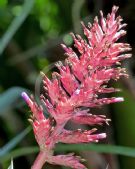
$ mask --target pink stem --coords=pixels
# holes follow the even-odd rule
[[[42,151],[41,150],[37,157],[32,167],[30,168],[33,169],[41,169],[45,163],[46,161],[46,155],[47,157],[46,152]]]
[[[58,134],[59,135],[64,127],[65,123],[60,124],[56,125],[55,129],[51,136],[49,137],[51,137],[50,142],[47,148],[48,148],[48,151],[44,151],[44,150],[39,153],[32,167],[30,168],[33,169],[42,169],[42,168],[46,161],[50,160],[49,159],[48,157],[51,155],[52,157],[53,152],[52,150],[54,146],[57,141],[56,139]]]

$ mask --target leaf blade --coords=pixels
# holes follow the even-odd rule
[[[13,87],[11,88],[10,88],[1,94],[0,95],[0,115],[13,106],[13,103],[20,97],[22,92],[24,91],[28,91],[24,88],[18,87]]]
[[[30,131],[31,129],[31,127],[27,127],[27,128],[15,137],[5,145],[1,148],[0,149],[0,157],[3,157],[5,155],[15,147]]]
[[[29,14],[34,4],[35,0],[28,0],[30,1],[25,0],[25,3],[24,4],[21,12],[20,15],[16,16],[5,33],[1,39],[0,42],[0,55],[1,55],[8,44],[9,42],[12,38],[16,32],[20,27],[25,20]]]
[[[60,144],[55,148],[56,152],[67,151],[94,151],[100,153],[107,153],[119,155],[133,157],[135,157],[135,148],[129,147],[120,146],[116,145],[106,144],[74,144],[68,145]],[[7,154],[6,155],[5,157],[1,157],[0,160],[0,162],[3,162],[8,160],[12,157],[11,156],[15,158],[16,157],[17,157],[30,154],[33,153],[37,153],[39,150],[39,148],[35,146],[34,147],[30,147],[20,148],[13,151]]]

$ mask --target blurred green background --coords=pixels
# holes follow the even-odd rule
[[[29,146],[37,146],[32,131],[27,120],[29,116],[29,109],[20,96],[22,91],[26,91],[34,94],[40,82],[39,73],[41,70],[45,71],[49,75],[54,68],[51,69],[49,65],[59,60],[64,60],[65,56],[60,44],[64,43],[69,46],[71,46],[73,42],[69,33],[72,32],[83,35],[80,21],[84,21],[84,23],[90,22],[92,23],[94,17],[99,14],[99,10],[104,10],[105,15],[112,10],[111,9],[114,4],[120,6],[119,13],[127,24],[127,35],[122,40],[130,43],[133,49],[133,57],[129,60],[123,61],[123,66],[126,67],[130,76],[129,79],[122,79],[116,83],[112,82],[112,85],[122,89],[122,91],[116,95],[125,97],[125,102],[106,106],[102,109],[93,111],[95,113],[106,114],[112,121],[109,126],[100,127],[102,131],[106,131],[108,135],[107,139],[104,143],[124,146],[129,147],[133,147],[133,149],[123,149],[123,154],[133,153],[132,157],[122,156],[124,155],[114,155],[96,152],[100,149],[97,147],[94,152],[83,150],[82,146],[78,152],[76,147],[76,152],[87,159],[86,165],[90,169],[135,169],[135,104],[135,81],[134,77],[135,71],[135,61],[134,57],[135,47],[135,0],[0,0],[0,168],[7,169],[13,156],[14,160],[14,169],[20,169],[29,168],[34,160],[36,154],[33,152],[38,150]],[[115,147],[110,149],[105,145],[100,152],[106,152],[108,151],[116,154],[120,154],[120,150]],[[59,166],[52,166],[48,164],[45,168],[50,169],[59,168],[59,169],[63,168]],[[65,152],[62,148],[60,152]],[[69,151],[67,147],[66,152]]]

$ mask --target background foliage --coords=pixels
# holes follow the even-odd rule
[[[118,83],[111,82],[116,86],[122,88],[122,92],[118,93],[119,96],[124,96],[126,102],[114,104],[99,110],[92,110],[96,113],[101,113],[101,111],[113,120],[108,128],[108,126],[99,127],[104,131],[106,130],[108,137],[102,145],[86,145],[83,147],[80,145],[72,145],[70,146],[58,145],[56,153],[68,151],[74,151],[87,159],[87,164],[88,168],[100,169],[104,169],[108,167],[108,169],[135,169],[135,105],[135,81],[134,77],[135,69],[134,63],[135,63],[134,55],[135,43],[134,44],[135,35],[134,31],[135,25],[135,18],[134,14],[135,8],[135,0],[85,0],[4,0],[0,0],[0,125],[0,168],[7,169],[11,162],[11,158],[14,158],[14,169],[20,169],[29,168],[35,158],[35,154],[38,150],[33,134],[26,119],[29,117],[29,110],[20,96],[22,91],[26,91],[34,94],[35,90],[35,83],[39,82],[39,72],[48,70],[48,65],[57,61],[65,58],[63,51],[60,46],[60,43],[65,43],[68,45],[72,45],[72,39],[68,33],[72,31],[79,34],[83,34],[80,23],[81,19],[86,23],[93,20],[94,16],[98,15],[101,8],[106,15],[111,9],[114,4],[120,6],[119,14],[123,16],[125,22],[128,23],[127,31],[128,33],[124,41],[128,41],[131,45],[133,49],[133,57],[128,61],[126,61],[122,64],[127,68],[130,75],[129,79],[123,79]],[[51,169],[60,167],[48,165],[46,168]],[[118,145],[120,147],[107,145],[108,143]],[[50,68],[47,74],[50,75]],[[75,126],[67,126],[71,128]]]

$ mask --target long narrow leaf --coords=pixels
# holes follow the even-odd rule
[[[11,159],[11,157],[15,158],[16,157],[24,156],[25,155],[39,152],[39,148],[34,146],[35,147],[32,147],[20,148],[12,151],[12,152],[5,154],[5,156],[0,157],[0,161],[1,163]]]
[[[120,155],[127,156],[135,157],[135,148],[122,146],[113,145],[105,144],[84,144],[86,145],[79,144],[63,145],[65,144],[61,145],[63,144],[59,145],[56,147],[56,151],[87,151],[87,150],[91,151],[95,151],[101,153],[105,153],[116,154]]]
[[[20,97],[21,97],[21,95],[22,91],[26,91],[26,89],[19,87],[13,87],[7,90],[1,94],[0,95],[0,115],[7,110],[13,106],[13,102],[14,104],[16,100]]]
[[[27,128],[15,137],[4,146],[1,148],[0,149],[0,157],[2,157],[14,148],[30,131],[31,129],[31,127],[29,127]],[[12,157],[11,155],[10,159]]]
[[[25,0],[25,2],[21,12],[20,15],[16,16],[14,20],[13,20],[11,24],[3,36],[0,41],[0,55],[2,54],[7,45],[14,35],[19,28],[25,20],[29,14],[34,4],[35,0]]]
[[[72,145],[59,144],[56,149],[57,152],[62,151],[93,151],[100,153],[106,153],[120,155],[126,156],[135,157],[135,148],[129,147],[119,146],[103,144],[84,144],[86,145],[78,144],[70,144]],[[12,157],[17,157],[33,153],[37,153],[39,150],[39,148],[37,147],[25,147],[27,148],[23,148],[17,149],[9,153],[5,156],[0,158],[0,162],[8,160]]]

